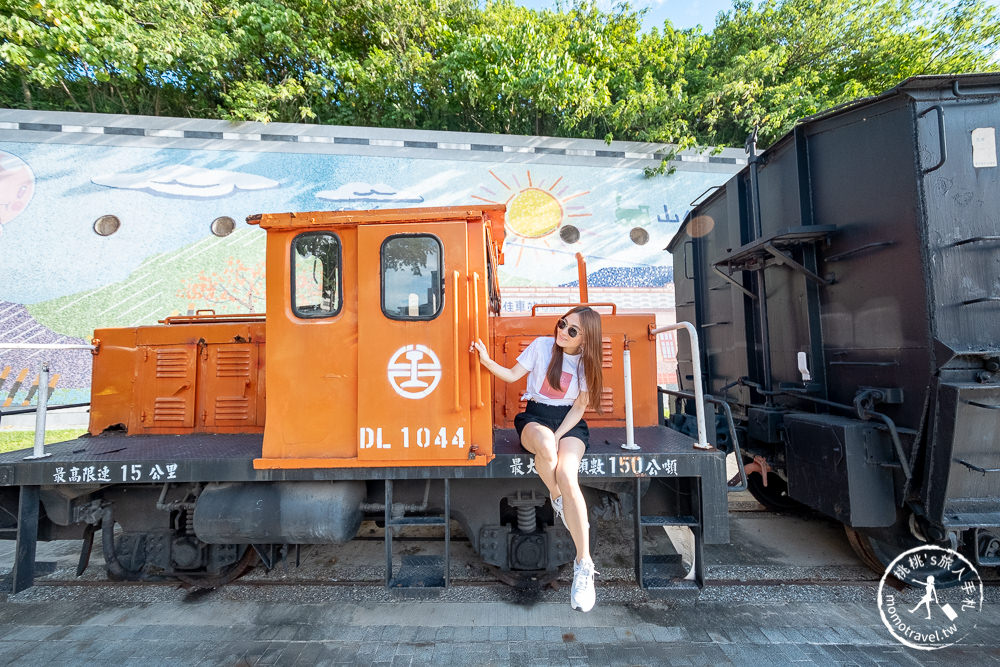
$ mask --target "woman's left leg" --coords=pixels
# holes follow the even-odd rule
[[[578,482],[579,466],[586,449],[584,442],[574,436],[560,439],[556,472],[557,482],[562,493],[565,518],[577,551],[577,555],[574,565],[574,576],[570,596],[571,608],[587,612],[594,607],[596,600],[594,581],[595,569],[591,558],[589,541],[590,527],[586,503]]]
[[[559,440],[556,469],[556,481],[562,493],[566,522],[577,550],[577,563],[590,559],[589,542],[590,528],[586,503],[578,482],[579,467],[586,450],[584,442],[576,437],[565,437]]]

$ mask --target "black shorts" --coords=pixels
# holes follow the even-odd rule
[[[515,428],[520,438],[523,430],[528,423],[534,422],[546,427],[554,432],[562,423],[571,406],[554,406],[542,404],[534,401],[528,401],[526,411],[515,416],[514,421]],[[585,448],[589,450],[589,429],[585,421],[581,419],[571,430],[562,437],[574,437],[579,439],[585,444]]]

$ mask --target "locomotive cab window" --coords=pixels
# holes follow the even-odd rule
[[[382,310],[386,317],[396,320],[431,320],[441,312],[443,297],[442,272],[442,245],[436,237],[428,235],[398,235],[387,238],[382,244],[381,253]]]
[[[341,273],[341,245],[338,237],[332,233],[312,232],[297,236],[293,241],[291,255],[292,282],[291,287],[291,300],[293,312],[300,318],[319,318],[336,316],[340,311],[342,302]]]

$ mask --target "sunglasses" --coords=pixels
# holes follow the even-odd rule
[[[570,338],[576,338],[580,331],[576,326],[569,325],[565,319],[559,319],[557,325],[560,330],[567,330],[567,333]]]

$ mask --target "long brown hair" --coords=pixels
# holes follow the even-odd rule
[[[603,387],[602,362],[602,338],[601,319],[599,313],[587,306],[577,306],[566,313],[563,318],[574,313],[578,314],[584,336],[582,347],[582,356],[583,370],[588,392],[589,407],[599,413],[603,412],[600,399]],[[546,372],[546,378],[550,386],[561,389],[561,380],[563,356],[563,349],[554,341],[551,361]]]

